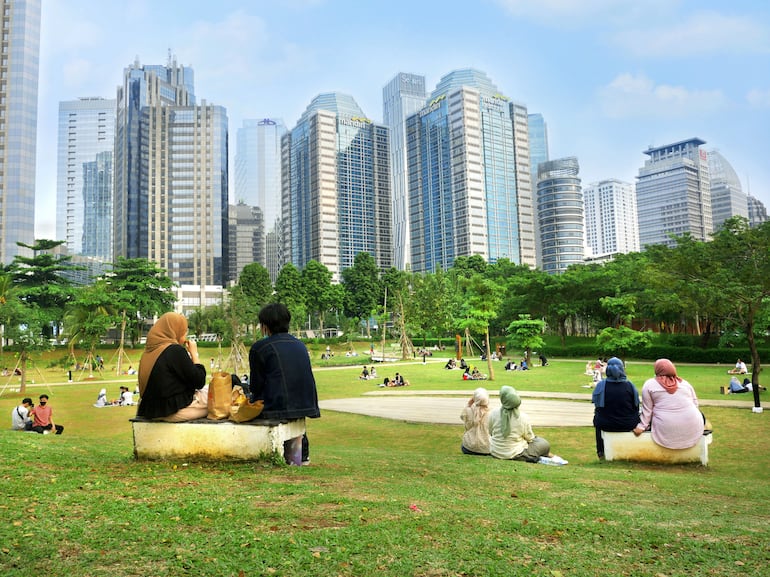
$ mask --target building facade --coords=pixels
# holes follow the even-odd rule
[[[0,263],[9,264],[16,255],[32,256],[30,250],[17,246],[17,241],[31,246],[35,239],[35,181],[41,5],[40,0],[1,0],[3,26],[2,47],[0,54]]]
[[[748,218],[750,226],[753,227],[760,225],[768,220],[767,210],[765,206],[758,198],[748,195],[747,199],[748,207]]]
[[[736,216],[749,219],[748,196],[743,190],[736,172],[727,160],[716,149],[707,152],[709,170],[712,213],[713,231],[716,232],[727,219]]]
[[[204,306],[220,302],[222,290],[210,288],[225,286],[227,271],[224,261],[228,253],[229,236],[228,219],[228,121],[225,108],[205,103],[195,104],[191,68],[178,66],[175,61],[165,66],[141,66],[138,62],[126,69],[123,86],[118,88],[115,156],[114,255],[129,258],[146,258],[164,269],[185,296],[183,307]]]
[[[634,186],[630,183],[614,179],[608,179],[582,187],[585,207],[585,227],[587,256],[595,258],[622,253],[636,252],[640,251],[636,200]]]
[[[457,256],[480,255],[490,263],[505,258],[517,264],[535,265],[534,212],[532,198],[526,108],[504,96],[482,71],[467,69],[452,72],[442,78],[423,109],[407,119],[407,132],[412,266],[418,273],[450,268]]]
[[[234,173],[235,196],[237,203],[259,208],[262,215],[262,231],[259,239],[261,260],[248,262],[258,262],[267,268],[274,283],[283,262],[283,255],[276,243],[270,242],[268,251],[267,234],[275,235],[281,228],[281,139],[287,131],[282,119],[265,118],[258,120],[244,120],[242,127],[238,129]]]
[[[91,257],[108,262],[112,262],[112,168],[115,130],[116,100],[100,98],[82,98],[72,101],[63,101],[59,103],[57,161],[57,200],[56,221],[57,239],[64,241],[69,254]]]
[[[584,204],[579,173],[579,162],[574,156],[539,163],[538,175],[537,208],[541,242],[542,258],[541,269],[552,274],[563,273],[570,265],[583,263],[585,254],[584,236]]]
[[[691,234],[694,239],[704,241],[710,240],[713,228],[708,160],[706,151],[700,148],[706,142],[696,137],[659,147],[652,147],[644,152],[649,157],[638,173],[636,188],[640,243],[641,248],[654,244],[675,245],[670,235]]]
[[[383,89],[383,123],[390,128],[390,156],[392,180],[392,222],[394,253],[394,266],[400,270],[411,269],[411,250],[409,202],[409,186],[407,164],[406,119],[424,107],[426,101],[425,82],[424,76],[406,73],[398,73]]]
[[[228,259],[228,276],[231,281],[237,283],[241,272],[246,265],[254,263],[263,263],[265,259],[264,253],[265,248],[264,219],[261,208],[252,206],[240,201],[237,205],[229,205],[229,224],[230,230],[229,237],[230,255]]]
[[[325,93],[314,98],[296,125],[282,140],[282,201],[284,253],[297,268],[301,269],[311,260],[318,261],[330,270],[335,281],[340,281],[342,270],[353,265],[355,256],[362,251],[371,254],[380,269],[385,270],[392,266],[392,253],[389,135],[387,127],[373,123],[363,112],[352,97],[338,93]]]

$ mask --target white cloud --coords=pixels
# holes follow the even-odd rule
[[[656,14],[661,10],[666,11],[672,7],[672,0],[647,0],[643,3],[633,0],[496,0],[494,1],[513,17],[529,19],[551,27],[573,27],[584,24],[595,24],[596,20],[608,19],[614,22],[623,21],[633,21],[645,15]]]
[[[770,53],[770,30],[748,16],[729,16],[713,11],[701,11],[680,22],[619,31],[615,35],[614,41],[630,52],[640,57],[661,56],[674,59],[696,55],[718,53]]]
[[[599,100],[605,114],[612,118],[635,117],[676,117],[713,112],[725,105],[726,99],[720,90],[691,90],[686,87],[654,83],[651,79],[642,74],[635,75],[626,73],[620,75],[599,90]]]
[[[770,108],[770,89],[765,90],[753,89],[748,92],[746,97],[748,102],[752,107],[759,108]]]

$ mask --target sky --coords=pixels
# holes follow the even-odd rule
[[[770,2],[762,0],[363,0],[42,0],[37,158],[36,238],[55,239],[57,111],[61,101],[94,96],[114,99],[125,68],[138,59],[141,64],[166,64],[171,53],[180,64],[194,68],[196,100],[224,106],[229,116],[231,171],[237,131],[245,119],[282,118],[290,130],[316,94],[339,91],[351,95],[370,119],[382,122],[382,89],[399,71],[423,74],[430,93],[443,76],[456,69],[475,68],[487,73],[501,93],[543,115],[548,125],[550,158],[577,156],[584,185],[611,177],[634,183],[648,148],[697,137],[706,141],[706,150],[718,149],[739,175],[744,189],[770,207]]]

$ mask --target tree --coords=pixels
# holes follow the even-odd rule
[[[4,352],[5,339],[7,326],[20,323],[24,316],[23,312],[24,308],[16,294],[16,290],[13,284],[13,280],[11,275],[7,273],[0,273],[0,355]]]
[[[32,306],[36,308],[41,330],[45,337],[51,337],[59,333],[59,329],[66,305],[73,297],[73,289],[70,282],[61,273],[81,268],[70,264],[71,257],[56,255],[52,251],[65,242],[40,239],[31,246],[17,241],[17,245],[30,249],[33,253],[32,258],[16,254],[9,268],[20,299],[27,306]]]
[[[244,267],[239,277],[238,283],[246,300],[247,308],[246,315],[255,321],[258,317],[259,310],[273,298],[273,287],[270,278],[269,271],[262,265],[258,263],[250,263]]]
[[[460,325],[465,330],[481,332],[485,335],[485,351],[487,360],[489,379],[494,381],[494,375],[491,357],[489,326],[491,321],[495,319],[502,300],[503,289],[493,281],[485,278],[480,274],[475,274],[463,282],[464,293],[461,306],[462,314]]]
[[[596,335],[596,343],[602,353],[606,356],[616,356],[625,362],[626,356],[631,352],[649,346],[652,340],[653,335],[652,331],[637,331],[625,326],[617,327],[606,327]]]
[[[331,284],[332,274],[327,267],[315,260],[310,260],[305,266],[302,271],[301,276],[305,297],[305,302],[309,314],[318,316],[320,329],[323,332],[323,320],[324,314],[329,308],[331,300]]]
[[[87,346],[88,356],[86,362],[92,369],[95,350],[101,339],[111,327],[115,326],[117,319],[115,313],[111,296],[107,290],[106,284],[103,280],[77,290],[75,299],[68,304],[65,316],[65,333],[68,338],[71,352],[74,357],[74,346],[81,341]]]
[[[381,298],[382,289],[379,280],[379,271],[373,257],[367,252],[360,252],[354,257],[354,265],[342,271],[342,283],[345,290],[345,314],[362,320],[367,319],[367,335],[370,336],[369,320]]]
[[[545,329],[545,322],[538,319],[533,319],[527,314],[520,314],[518,320],[512,321],[507,328],[509,335],[508,343],[511,348],[521,348],[525,350],[525,357],[528,366],[532,367],[531,358],[531,353],[533,349],[541,349],[545,345],[542,335]]]
[[[104,276],[107,290],[111,296],[116,311],[121,317],[121,327],[120,348],[124,346],[125,330],[129,329],[134,345],[141,334],[141,328],[144,322],[171,310],[176,302],[176,297],[172,290],[173,283],[164,270],[158,267],[154,262],[142,258],[128,259],[119,256],[111,271]]]
[[[276,302],[283,303],[288,309],[291,315],[291,327],[299,334],[302,325],[307,314],[301,274],[297,268],[291,263],[287,263],[281,268],[276,279],[274,298]]]

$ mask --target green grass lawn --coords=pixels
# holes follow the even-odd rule
[[[67,385],[60,370],[44,371],[27,393],[34,398],[49,389],[56,422],[66,426],[62,436],[0,431],[0,512],[0,576],[255,576],[259,575],[322,576],[376,575],[438,577],[505,575],[579,576],[583,575],[676,576],[767,575],[770,558],[767,524],[770,519],[770,460],[764,442],[770,434],[769,413],[753,414],[748,408],[704,408],[715,429],[708,466],[668,466],[596,461],[591,427],[538,429],[571,464],[555,467],[464,456],[459,451],[462,425],[424,425],[324,411],[321,419],[308,421],[313,465],[299,468],[260,463],[135,462],[129,421],[133,408],[92,408],[98,390],[106,385],[109,397],[117,396],[118,382],[131,377],[104,374],[105,380],[79,380]],[[521,390],[587,393],[584,363],[555,359],[549,367],[507,374],[497,362],[495,382],[462,382],[459,371],[445,371],[437,356],[432,363],[377,364],[380,377],[402,371],[416,390],[469,390],[482,383],[492,391],[507,383]],[[321,399],[354,396],[376,388],[374,382],[358,380],[363,357],[356,367],[321,367],[315,372]],[[720,398],[718,387],[727,383],[726,366],[678,366],[680,375],[692,383],[701,399]],[[7,420],[20,395],[0,379],[0,409]],[[652,372],[652,363],[629,363],[628,373],[639,389]]]

